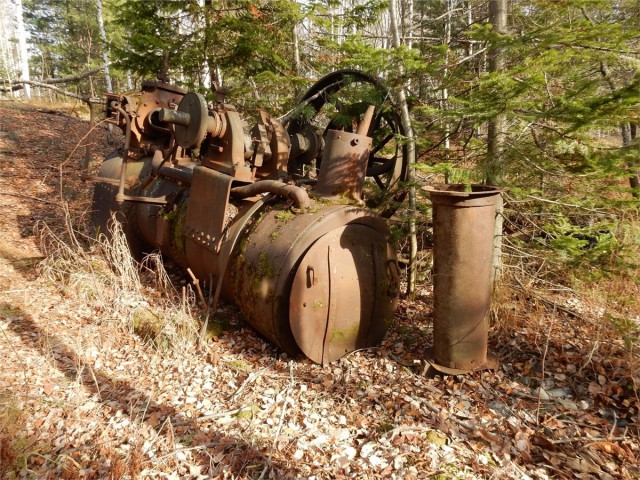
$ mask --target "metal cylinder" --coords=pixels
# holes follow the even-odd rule
[[[317,363],[326,364],[356,350],[378,345],[392,322],[399,295],[399,271],[389,229],[384,219],[373,212],[359,207],[332,204],[308,203],[308,198],[298,198],[308,210],[292,209],[280,198],[286,193],[276,189],[280,195],[234,199],[227,204],[230,177],[202,167],[196,167],[187,190],[172,178],[158,177],[140,192],[148,197],[168,197],[173,199],[169,208],[147,203],[126,204],[127,236],[130,242],[144,243],[160,250],[191,270],[201,281],[211,281],[227,300],[237,305],[248,323],[268,339],[291,355],[302,353]],[[113,197],[117,184],[105,183],[96,188],[94,221],[100,229],[107,225],[109,209],[104,210],[104,200]],[[116,183],[122,161],[119,157],[103,164],[100,174]],[[151,158],[129,165],[139,175],[151,169]],[[217,223],[218,227],[207,231],[207,226]],[[198,190],[201,183],[207,188]]]
[[[335,130],[329,130],[327,136],[318,178],[316,193],[326,197],[335,197],[342,196],[357,200],[361,200],[362,189],[363,185],[372,142],[372,138],[365,135]]]
[[[361,208],[342,206],[325,206],[305,215],[295,215],[280,204],[263,214],[246,233],[232,256],[233,262],[227,272],[224,292],[226,297],[238,305],[247,322],[267,338],[290,354],[303,353],[317,363],[326,364],[358,349],[374,346],[381,341],[392,321],[399,294],[399,274],[388,228],[382,218]]]
[[[495,359],[487,353],[488,331],[488,314],[491,296],[491,272],[496,206],[501,190],[495,187],[476,185],[442,185],[434,187],[425,187],[429,192],[433,206],[434,262],[433,274],[434,290],[434,348],[428,355],[431,364],[435,369],[445,373],[458,374],[497,366]]]

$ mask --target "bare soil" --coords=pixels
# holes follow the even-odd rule
[[[424,284],[416,301],[403,300],[390,333],[379,347],[356,352],[324,368],[301,358],[289,359],[243,323],[234,309],[225,305],[216,313],[227,320],[225,331],[207,342],[202,350],[159,347],[137,335],[126,323],[105,319],[99,305],[79,300],[73,289],[63,288],[38,274],[43,255],[36,226],[43,222],[64,236],[65,204],[81,230],[90,204],[92,185],[81,181],[79,164],[89,142],[95,162],[110,149],[105,128],[99,127],[84,140],[88,123],[75,118],[0,105],[0,347],[3,357],[0,375],[0,478],[401,478],[639,478],[639,364],[635,338],[626,342],[606,319],[606,306],[592,305],[570,293],[549,297],[531,289],[506,288],[494,310],[499,321],[490,333],[490,348],[502,360],[498,370],[456,377],[427,375],[424,353],[431,343],[431,286]]]

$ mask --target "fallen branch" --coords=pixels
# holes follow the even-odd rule
[[[39,81],[25,80],[21,80],[21,84],[28,84],[33,86],[37,86],[43,88],[51,89],[57,93],[67,96],[78,99],[86,103],[101,103],[103,102],[99,99],[92,98],[86,95],[79,95],[59,88]],[[10,91],[7,89],[0,89],[1,92]]]
[[[101,72],[103,71],[104,67],[111,64],[104,64],[99,67],[81,73],[70,77],[45,79],[40,81],[40,84],[49,84],[47,85],[58,84],[76,82],[83,79]],[[22,80],[22,79],[11,81],[4,79],[0,79],[0,83],[11,84],[11,87],[4,87],[0,88],[0,92],[5,92],[16,91],[24,88],[24,83],[30,84],[31,80]]]
[[[183,421],[172,423],[172,427],[184,426],[189,425],[194,423],[205,422],[207,421],[225,417],[235,415],[241,412],[241,411],[249,409],[249,407],[243,407],[218,413],[187,419]]]

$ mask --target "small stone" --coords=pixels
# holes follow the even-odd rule
[[[546,401],[550,400],[550,395],[542,388],[537,388],[532,391],[533,395],[541,400]]]

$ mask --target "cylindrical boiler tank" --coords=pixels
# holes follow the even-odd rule
[[[377,345],[383,338],[392,321],[399,295],[399,271],[387,224],[380,216],[360,206],[340,204],[319,197],[306,212],[296,211],[286,200],[275,195],[229,200],[226,223],[221,236],[207,240],[189,228],[190,199],[198,185],[186,176],[191,170],[185,165],[171,174],[176,177],[179,172],[185,173],[185,182],[160,176],[140,193],[149,198],[171,198],[172,209],[151,203],[125,204],[125,231],[130,242],[140,244],[141,240],[189,268],[203,281],[221,282],[222,293],[228,301],[237,305],[247,323],[286,352],[293,355],[301,352],[317,363],[326,364],[352,351]],[[225,209],[216,200],[227,199],[224,175],[198,166],[191,178],[196,180],[200,175],[215,176],[209,200],[197,197],[198,203],[206,206],[197,214],[205,217],[204,224]],[[113,199],[116,185],[102,183],[97,186],[94,198],[94,212],[117,210]],[[99,175],[103,178],[118,178],[122,159],[116,156],[103,164]],[[130,163],[128,171],[141,176],[150,169],[150,159]],[[108,215],[95,215],[98,225],[105,232]],[[224,191],[217,195],[216,184]]]
[[[303,215],[294,215],[280,203],[275,205],[260,217],[247,231],[232,257],[231,268],[227,271],[226,296],[237,304],[250,324],[265,336],[289,353],[301,352],[314,361],[325,365],[352,351],[379,344],[392,321],[399,294],[399,273],[387,225],[380,217],[362,208],[340,205],[326,205]]]

